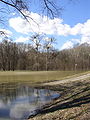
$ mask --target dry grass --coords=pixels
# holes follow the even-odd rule
[[[64,84],[60,84],[52,87],[53,86],[46,86],[49,87],[51,89],[59,91],[61,93],[61,97],[57,100],[53,101],[52,103],[48,105],[44,108],[41,111],[37,116],[30,119],[28,120],[90,120],[90,78],[88,78],[88,79],[80,81],[72,82]]]
[[[74,75],[79,74],[82,72],[80,71],[40,71],[36,72],[26,71],[13,71],[15,72],[11,71],[7,71],[5,72],[0,72],[0,80],[1,84],[3,82],[26,82],[33,83],[44,82],[56,80],[64,79],[66,77]]]

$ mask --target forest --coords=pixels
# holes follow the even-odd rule
[[[56,42],[55,38],[52,38],[42,37],[42,35],[36,34],[29,38],[31,42],[25,43],[20,43],[14,42],[14,41],[9,39],[8,37],[4,37],[2,41],[1,43],[0,41],[0,70],[3,71],[7,71],[22,70],[39,71],[53,71],[64,70],[62,71],[69,70],[90,70],[90,45],[86,43],[79,45],[75,45],[73,49],[58,50],[54,48],[55,40]]]

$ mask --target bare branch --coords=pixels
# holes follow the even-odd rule
[[[45,5],[46,7],[44,8],[46,8],[48,12],[46,13],[50,12],[54,18],[53,10],[52,12],[52,10],[49,6],[47,2],[47,0],[44,0]]]
[[[19,14],[20,12],[24,18],[28,21],[27,17],[26,16],[26,15],[21,11],[25,9],[28,10],[27,6],[24,4],[22,0],[15,0],[15,2],[12,0],[11,1],[12,3],[2,0],[0,0],[0,2],[1,2],[16,9],[18,12],[19,10]]]
[[[30,22],[29,20],[30,18],[33,22],[37,24],[37,26],[39,26],[37,22],[38,21],[36,21],[31,17],[29,16],[31,15],[27,15],[24,11],[28,11],[28,9],[24,2],[22,1],[24,0],[14,0],[16,1],[12,0],[11,1],[11,3],[3,0],[0,0],[0,2],[1,2],[16,9],[24,18],[25,19],[26,19],[29,24]]]
[[[59,15],[60,13],[63,9],[63,8],[56,5],[54,1],[48,0],[43,0],[44,4],[44,8],[43,6],[44,10],[43,11],[47,10],[47,16],[51,16],[53,18]]]

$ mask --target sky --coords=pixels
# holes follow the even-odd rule
[[[5,19],[5,24],[4,26],[0,24],[0,30],[3,30],[7,32],[8,36],[10,36],[16,42],[28,42],[31,35],[35,33],[41,33],[45,34],[49,37],[55,37],[56,41],[55,48],[61,50],[66,49],[73,48],[74,45],[79,44],[87,43],[90,44],[90,6],[90,0],[74,0],[71,2],[68,0],[63,0],[63,2],[58,2],[58,6],[60,4],[64,9],[58,17],[52,19],[46,16],[46,14],[41,15],[41,12],[37,10],[39,6],[38,2],[33,2],[33,3],[38,5],[36,6],[32,5],[31,9],[30,10],[32,11],[24,11],[24,13],[34,19],[34,21],[30,19],[28,19],[29,21],[29,23],[25,20],[17,13],[16,13],[14,9],[10,8],[9,13],[10,14],[0,12],[0,17],[5,16],[7,16],[2,19]],[[5,7],[5,5],[0,3],[0,8]]]

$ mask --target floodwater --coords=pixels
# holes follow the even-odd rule
[[[37,110],[41,108],[44,105],[48,103],[54,99],[59,97],[60,95],[60,94],[54,91],[52,91],[48,89],[38,89],[31,87],[27,85],[23,85],[10,83],[4,83],[0,85],[0,120],[27,120],[27,118],[31,115],[32,115],[36,114]]]

